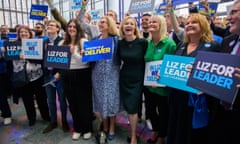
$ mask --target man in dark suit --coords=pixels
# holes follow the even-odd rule
[[[215,144],[239,144],[240,142],[239,135],[236,131],[240,130],[240,94],[238,91],[238,93],[233,104],[228,104],[224,102],[221,103],[224,107],[219,113],[215,121],[212,126],[212,131],[210,131],[210,138],[209,136],[210,142],[208,143]],[[234,4],[233,4],[231,9],[227,18],[229,22],[229,30],[232,34],[224,38],[221,51],[225,53],[229,53],[233,55],[240,55],[240,43],[240,0],[235,0]],[[240,79],[240,71],[236,71]]]

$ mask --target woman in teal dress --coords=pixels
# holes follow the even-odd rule
[[[144,58],[145,52],[147,48],[147,41],[144,39],[140,39],[140,35],[139,30],[138,31],[136,20],[132,17],[128,16],[123,19],[123,20],[120,27],[120,36],[122,40],[119,41],[119,54],[122,61],[122,67],[120,71],[120,95],[123,100],[124,107],[128,114],[128,116],[131,128],[131,134],[130,132],[131,140],[131,144],[137,144],[136,133],[136,128],[138,119],[138,115],[137,115],[140,102],[142,97],[143,85],[145,66]]]

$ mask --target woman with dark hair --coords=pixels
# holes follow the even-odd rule
[[[88,40],[85,39],[85,35],[78,20],[73,19],[68,22],[64,39],[59,45],[70,46],[71,57],[70,70],[64,70],[60,73],[59,78],[62,78],[62,82],[64,91],[64,94],[68,100],[69,104],[70,111],[72,115],[74,132],[72,136],[72,140],[78,140],[82,133],[83,139],[87,139],[91,138],[92,124],[92,94],[91,89],[92,91],[91,80],[91,69],[89,63],[83,63],[82,61],[83,43]]]

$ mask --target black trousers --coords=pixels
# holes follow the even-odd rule
[[[44,87],[42,87],[44,80],[42,76],[41,78],[29,83],[25,86],[21,88],[17,88],[16,91],[20,93],[24,104],[27,115],[29,121],[32,120],[36,120],[36,112],[34,104],[34,96],[35,96],[41,116],[43,120],[50,121],[49,109],[48,106],[47,102],[47,98]]]
[[[147,101],[146,111],[149,113],[147,114],[151,122],[153,129],[153,131],[158,132],[160,137],[164,137],[167,135],[168,117],[168,96],[161,96],[155,93],[150,92],[147,88],[146,88],[144,92],[145,96],[145,101]]]
[[[64,71],[62,75],[64,94],[68,100],[69,104],[70,111],[72,115],[74,131],[76,132],[83,133],[91,132],[92,130],[92,112],[93,114],[92,105],[92,94],[91,75],[91,71],[90,67],[85,69],[81,69]]]
[[[9,80],[6,73],[2,73],[1,75],[0,73],[0,109],[2,113],[2,117],[5,118],[11,117],[11,112],[10,107],[8,101],[8,92],[7,94],[6,89],[10,88],[8,86],[10,85],[6,85],[6,82],[10,81]]]

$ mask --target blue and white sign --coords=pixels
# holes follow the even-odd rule
[[[22,48],[23,54],[25,59],[35,59],[39,60],[43,59],[43,39],[23,39],[22,42]]]
[[[71,58],[70,47],[68,46],[52,46],[48,45],[45,56],[44,61],[44,65],[45,67],[49,67],[63,69],[68,69],[70,68]]]
[[[100,10],[94,10],[90,11],[91,19],[92,20],[93,20],[97,21],[101,19],[101,17],[104,15],[103,12],[104,14],[103,9],[98,9]]]
[[[198,94],[199,92],[198,90],[187,85],[187,83],[190,73],[190,69],[192,66],[192,64],[195,60],[196,59],[192,57],[188,57],[172,55],[165,54],[163,60],[160,73],[160,83],[167,85],[167,86],[182,90]]]
[[[4,45],[5,51],[4,56],[6,60],[18,60],[20,59],[20,55],[22,51],[21,42],[19,41],[4,41]]]
[[[70,0],[69,2],[70,10],[74,11],[75,10],[80,10],[81,9],[82,1],[83,0]]]
[[[48,7],[49,6],[43,5],[38,5],[32,4],[31,6],[30,15],[30,19],[39,20],[43,20],[46,15],[47,17]]]
[[[113,39],[111,38],[107,38],[105,39],[93,40],[84,42],[84,54],[82,58],[82,62],[98,61],[101,60],[110,59],[112,58],[113,46]]]
[[[234,68],[236,67],[240,68],[240,58],[239,56],[222,53],[212,52],[198,51],[198,53],[196,57],[196,61],[195,63],[189,79],[188,81],[188,85],[200,90],[203,92],[222,100],[227,101],[225,102],[233,103],[234,101],[235,95],[237,94],[238,90],[239,89],[235,86],[240,83],[240,80],[234,76],[235,73]]]
[[[186,4],[190,2],[195,2],[199,0],[172,0],[172,5],[174,6],[182,4]]]
[[[165,85],[160,84],[160,79],[158,78],[162,77],[160,75],[160,70],[162,62],[162,60],[157,61],[147,62],[146,61],[145,68],[144,84],[146,86],[152,86],[165,87]]]
[[[129,11],[130,13],[134,13],[145,12],[153,11],[154,6],[155,4],[155,0],[132,0],[130,4]]]
[[[15,41],[17,38],[17,33],[15,32],[9,32],[7,35],[8,40],[11,41]]]

